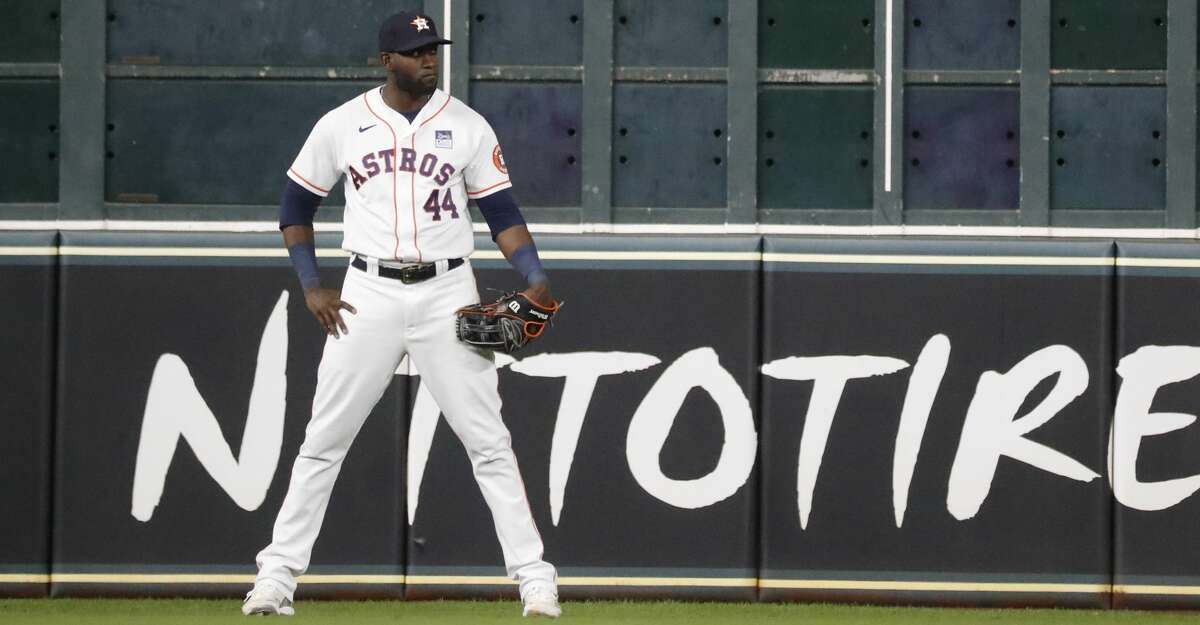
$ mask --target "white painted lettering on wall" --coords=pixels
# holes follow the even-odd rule
[[[740,489],[750,477],[756,457],[757,435],[749,402],[736,380],[720,364],[716,353],[712,348],[704,347],[686,352],[670,365],[647,394],[635,412],[629,425],[626,443],[626,458],[634,478],[645,491],[663,502],[684,509],[694,509],[708,506],[728,498]],[[667,477],[661,470],[659,456],[685,398],[691,389],[697,387],[705,390],[717,406],[723,423],[724,439],[716,467],[704,477],[687,480],[677,480]]]
[[[893,505],[896,527],[902,527],[905,513],[907,509],[908,495],[918,455],[935,398],[947,368],[951,347],[950,339],[941,333],[930,338],[922,350],[912,371],[900,418],[893,459]]]
[[[600,377],[644,370],[660,363],[659,359],[651,355],[633,352],[575,352],[577,353],[535,355],[513,364],[511,370],[527,375],[537,377],[564,377],[565,381],[557,415],[552,442],[549,472],[550,504],[553,524],[558,525],[563,506],[567,483],[587,410]]]
[[[646,492],[665,504],[683,509],[705,508],[729,498],[747,484],[755,466],[758,442],[753,412],[745,392],[711,347],[689,350],[664,369],[632,415],[624,444],[630,474]],[[206,471],[240,508],[254,511],[261,505],[279,467],[285,413],[288,293],[282,292],[263,329],[241,444],[236,458],[206,400],[199,393],[186,362],[170,352],[159,357],[149,388],[134,472],[131,516],[149,522],[162,497],[166,478],[180,439],[185,440]],[[1028,438],[1087,390],[1090,374],[1082,357],[1066,345],[1051,345],[1026,356],[1005,373],[983,372],[967,410],[948,485],[946,509],[956,520],[975,518],[988,496],[1002,455],[1072,481],[1091,482],[1101,475],[1064,453]],[[1149,412],[1158,389],[1200,375],[1200,346],[1146,346],[1122,358],[1116,370],[1121,379],[1109,444],[1110,484],[1119,503],[1138,510],[1161,510],[1174,506],[1200,490],[1200,474],[1148,483],[1137,479],[1136,465],[1142,439],[1176,431],[1197,421],[1195,414]],[[635,352],[573,352],[535,355],[519,361],[498,353],[497,364],[522,375],[565,379],[554,426],[549,467],[549,503],[553,522],[558,525],[568,501],[569,479],[589,407],[601,378],[637,373],[661,364],[657,356]],[[802,530],[808,527],[823,456],[843,394],[857,392],[850,381],[896,373],[910,366],[905,360],[881,355],[785,357],[762,365],[762,374],[775,379],[814,382],[811,398],[805,412],[797,462],[797,510]],[[897,424],[892,481],[895,526],[903,526],[910,488],[931,412],[949,363],[951,339],[939,333],[929,338],[912,369]],[[688,393],[696,387],[706,392],[716,406],[725,432],[714,470],[697,479],[677,480],[664,475],[658,459]],[[420,384],[408,427],[408,523],[415,522],[422,482],[441,409]],[[1054,386],[1042,401],[1025,415],[1016,414],[1037,385],[1055,377]],[[402,365],[397,375],[419,375],[413,367]]]
[[[804,422],[797,466],[797,499],[801,528],[806,529],[812,508],[813,494],[827,442],[839,402],[849,380],[887,375],[908,367],[908,362],[894,358],[864,355],[854,356],[790,357],[773,361],[762,366],[762,372],[770,377],[789,380],[813,380],[814,387]]]
[[[141,521],[149,521],[161,499],[166,478],[180,438],[186,441],[204,468],[239,507],[253,511],[262,504],[277,468],[281,447],[284,421],[286,382],[285,368],[288,350],[287,317],[288,293],[284,290],[269,316],[260,342],[255,373],[238,458],[234,456],[213,413],[197,389],[187,365],[175,354],[163,354],[157,362],[149,388],[137,453],[132,494],[131,515]]]
[[[1042,349],[1026,357],[1004,374],[989,370],[982,374],[967,413],[956,456],[951,470],[946,507],[956,519],[965,520],[975,516],[989,493],[1000,456],[1007,456],[1054,474],[1085,482],[1098,478],[1099,474],[1060,452],[1024,437],[1046,423],[1086,390],[1089,378],[1086,363],[1075,351],[1065,345],[1054,345]],[[1039,383],[1055,375],[1059,376],[1051,392],[1027,415],[1017,418],[1016,414],[1025,400]]]
[[[1193,378],[1200,373],[1200,348],[1185,346],[1145,346],[1122,358],[1118,363],[1117,372],[1122,379],[1116,402],[1109,446],[1110,482],[1116,499],[1127,507],[1148,511],[1161,510],[1174,506],[1200,489],[1200,475],[1153,482],[1142,482],[1137,478],[1136,467],[1142,438],[1174,432],[1191,424],[1197,420],[1196,415],[1176,413],[1151,413],[1150,409],[1155,395],[1161,387]]]

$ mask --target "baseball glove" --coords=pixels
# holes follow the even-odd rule
[[[507,293],[494,302],[467,306],[456,311],[456,335],[459,340],[475,347],[510,353],[517,351],[541,335],[561,306],[561,302],[553,302],[551,306],[543,306],[534,302],[521,292]]]

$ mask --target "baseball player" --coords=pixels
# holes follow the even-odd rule
[[[520,212],[508,189],[512,186],[496,135],[485,119],[462,102],[437,88],[440,46],[449,44],[428,15],[402,12],[387,18],[379,32],[380,58],[388,80],[327,113],[317,123],[290,169],[281,205],[280,225],[288,252],[303,287],[306,305],[328,334],[319,368],[311,416],[273,532],[272,542],[257,555],[258,577],[243,606],[244,614],[292,614],[296,578],[306,570],[340,466],[361,425],[388,386],[403,355],[409,356],[467,452],[477,481],[492,514],[508,575],[519,583],[524,615],[559,617],[556,569],[543,559],[543,544],[533,519],[508,432],[501,418],[493,354],[456,340],[455,310],[480,301],[469,258],[474,248],[467,201],[476,200],[501,251],[530,285],[523,293],[531,301],[554,306],[547,277]],[[312,220],[320,200],[343,178],[346,201],[343,248],[352,256],[341,291],[321,284],[317,271]]]

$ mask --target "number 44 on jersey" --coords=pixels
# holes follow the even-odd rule
[[[449,189],[434,189],[424,204],[423,208],[425,212],[430,213],[433,221],[441,221],[441,211],[448,212],[453,219],[459,218],[458,210],[454,202],[452,194]],[[444,192],[444,198],[439,201],[439,194]]]

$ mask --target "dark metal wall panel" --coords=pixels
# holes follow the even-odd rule
[[[725,66],[727,62],[727,28],[728,0],[657,0],[653,2],[638,0],[616,0],[614,8],[614,35],[615,63],[619,66]]]
[[[581,201],[580,220],[586,223],[612,222],[613,218],[613,168],[612,157],[613,105],[613,3],[609,0],[584,0],[586,30],[583,37],[583,74],[582,81],[583,97],[582,116],[585,121],[582,142],[584,156],[581,170],[581,180],[584,190]]]
[[[59,168],[59,80],[0,80],[0,164],[0,202],[55,202],[58,198]]]
[[[1200,466],[1194,450],[1200,445],[1200,429],[1181,422],[1172,425],[1164,413],[1196,414],[1200,381],[1192,373],[1200,332],[1191,311],[1200,305],[1199,245],[1191,242],[1119,242],[1116,309],[1119,322],[1114,365],[1120,366],[1114,430],[1113,478],[1116,495],[1114,583],[1128,589],[1116,597],[1117,607],[1195,609],[1200,600],[1193,592],[1180,592],[1200,585],[1195,564],[1200,556],[1200,538],[1196,521],[1200,514],[1200,499],[1195,494]],[[1150,433],[1145,429],[1155,424],[1166,426]]]
[[[153,57],[159,63],[170,65],[278,65],[282,66],[365,65],[378,54],[377,36],[379,25],[389,15],[400,10],[422,11],[421,0],[355,0],[350,3],[290,2],[264,2],[257,0],[235,0],[222,2],[218,11],[212,5],[181,0],[109,0],[108,60],[116,63]]]
[[[0,41],[0,63],[15,62],[44,62],[55,63],[59,61],[59,40],[61,20],[60,9],[60,0],[7,0],[4,7],[5,35]]]
[[[1105,478],[1109,412],[1111,407],[1112,279],[1111,242],[971,241],[902,239],[833,239],[768,237],[764,239],[762,425],[761,599],[924,603],[1107,606],[1111,567],[1111,500]],[[1068,456],[1082,474],[1072,478],[1029,464],[1029,455],[1015,453],[1014,435]],[[1049,420],[1027,434],[1008,424],[1036,409],[1063,378],[1072,380],[1062,408],[1042,407]],[[1073,257],[1061,266],[954,264],[963,257]],[[1013,593],[991,583],[1033,583],[1028,592]],[[975,462],[996,453],[995,466]],[[1055,345],[1055,356],[1034,355]],[[843,388],[835,385],[842,373],[849,379]],[[796,360],[838,356],[840,360]],[[1001,395],[1010,405],[998,410]]]
[[[1161,69],[1166,68],[1167,0],[1132,0],[1117,2],[1109,0],[1054,0],[1052,4],[1052,36],[1051,55],[1053,68],[1086,69]]]
[[[240,596],[251,586],[255,554],[267,544],[310,413],[318,363],[325,340],[308,310],[286,256],[250,256],[280,246],[278,235],[149,235],[142,233],[73,233],[65,235],[60,288],[59,367],[53,536],[54,595],[142,594]],[[374,409],[343,466],[311,561],[310,574],[392,575],[394,583],[301,586],[299,597],[339,594],[402,597],[404,484],[405,386],[401,378]],[[236,576],[176,583],[153,577],[138,583],[113,577],[120,574],[154,575],[171,574]],[[340,285],[346,261],[330,259],[321,263],[326,283]],[[189,248],[190,256],[142,255],[147,247]],[[221,484],[207,468],[233,462],[239,465]],[[206,257],[205,248],[250,249],[245,258],[228,251]],[[338,237],[321,236],[318,245],[322,250],[336,245]],[[132,306],[101,306],[116,299],[137,300]],[[175,435],[186,423],[188,436]],[[90,248],[92,255],[69,249]],[[83,572],[97,577],[71,578]]]
[[[1054,87],[1051,99],[1051,209],[1161,209],[1165,206],[1166,112],[1166,90],[1162,88],[1116,87]]]
[[[62,41],[60,75],[60,125],[61,133],[59,167],[60,178],[57,217],[64,220],[97,220],[105,217],[103,198],[105,168],[104,145],[106,72],[104,63],[105,33],[103,29],[106,14],[104,2],[67,2],[62,8]]]
[[[0,246],[8,251],[0,257],[0,282],[4,287],[6,301],[21,303],[7,308],[4,321],[5,331],[0,333],[0,353],[8,355],[0,364],[0,404],[3,408],[5,429],[0,441],[0,457],[4,458],[4,479],[0,481],[0,496],[5,512],[0,517],[0,596],[45,596],[49,588],[46,577],[49,573],[51,444],[55,363],[56,291],[57,256],[52,252],[57,243],[57,234],[52,232],[0,233]]]
[[[936,208],[1017,209],[1019,205],[1019,92],[1016,88],[926,87],[910,87],[905,92],[907,113],[904,149],[906,160],[904,200],[906,209]]]
[[[963,2],[959,0],[906,0],[905,66],[913,69],[982,70],[1017,69],[1020,65],[1020,0],[986,0],[982,2]]]
[[[614,206],[651,207],[723,207],[726,203],[726,91],[723,86],[693,85],[617,84],[614,91],[612,148],[613,202]]]
[[[883,16],[874,16],[874,0],[809,0],[801,3],[791,0],[759,0],[759,67],[825,68],[874,68],[874,47],[875,19],[883,20]]]
[[[580,65],[582,56],[583,0],[566,0],[550,2],[530,2],[526,0],[475,0],[471,2],[470,33],[470,60],[476,64],[509,65]]]
[[[849,208],[868,209],[872,207],[873,93],[869,88],[827,88],[765,87],[759,90],[758,157],[758,205],[762,208]]]
[[[752,600],[756,593],[757,472],[752,469],[756,450],[746,445],[756,398],[758,279],[758,237],[542,237],[537,237],[558,297],[567,302],[551,330],[513,363],[498,359],[503,411],[548,560],[560,568],[560,591],[567,600],[584,597],[660,597]],[[460,443],[442,421],[435,432],[411,535],[408,598],[515,595],[515,584],[500,584],[504,564],[491,519]],[[515,288],[521,279],[503,260],[473,261],[480,291]],[[662,475],[673,481],[704,480],[720,465],[727,480],[669,486],[659,481],[647,488],[645,466],[635,471],[628,456],[657,464]],[[556,520],[550,464],[555,453],[569,463]],[[664,426],[672,420],[660,449],[646,448],[649,421]],[[715,260],[669,260],[647,253],[709,252]],[[437,580],[439,576],[488,575],[492,584]],[[712,502],[668,500],[668,491],[713,498]],[[639,306],[614,305],[621,293],[637,293]],[[671,314],[648,319],[645,310],[672,310]],[[495,249],[487,237],[476,237],[479,249]],[[576,254],[573,260],[555,259],[555,251]],[[658,583],[641,583],[628,577],[657,578]],[[720,309],[727,312],[718,322],[711,312]],[[677,305],[685,293],[690,305]],[[594,389],[584,381],[596,375]],[[619,252],[626,260],[611,260]]]
[[[1169,3],[1168,68],[1166,75],[1167,89],[1167,117],[1168,131],[1166,139],[1167,163],[1167,185],[1165,227],[1169,228],[1190,229],[1196,227],[1197,207],[1197,91],[1195,81],[1197,66],[1197,37],[1199,8],[1196,2],[1189,0],[1173,0]]]
[[[128,201],[123,194],[151,195],[157,203],[277,204],[285,182],[285,174],[317,120],[326,112],[370,88],[373,83],[345,82],[282,82],[110,80],[108,96],[108,160],[106,198],[110,201]],[[323,201],[328,205],[345,204],[340,186]]]
[[[1024,0],[1021,5],[1022,25],[1020,90],[1021,94],[1021,176],[1019,225],[1039,227],[1050,225],[1050,104],[1051,100],[1050,65],[1050,24],[1051,0]]]
[[[579,206],[581,185],[582,89],[578,83],[508,83],[476,82],[471,87],[472,107],[486,118],[495,130],[501,144],[514,186],[514,192],[521,205],[536,206]]]

